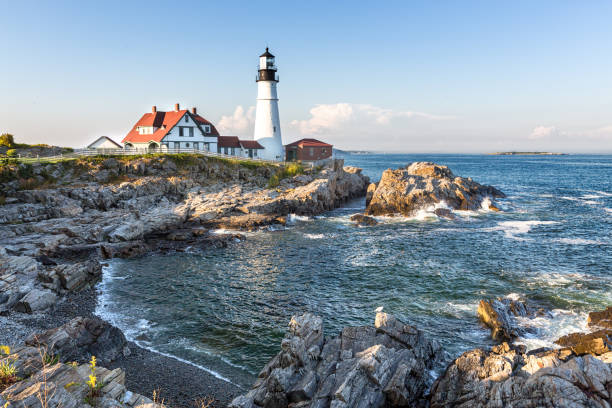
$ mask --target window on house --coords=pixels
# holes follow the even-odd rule
[[[314,149],[315,148],[311,147],[309,149],[309,155],[312,156],[314,155]]]
[[[180,148],[180,142],[174,142],[174,148],[176,149]]]
[[[189,136],[192,137],[194,136],[194,129],[193,127],[189,127]]]
[[[257,149],[254,149],[253,152],[253,156],[256,157],[257,157]]]
[[[273,126],[273,132],[276,132],[276,126]]]
[[[221,147],[219,146],[217,146],[217,153],[221,153]]]
[[[189,148],[190,147],[190,143],[186,143],[186,147]]]
[[[232,147],[231,150],[231,155],[235,155],[235,148]]]
[[[193,144],[193,148],[197,150],[199,149],[199,144],[198,142],[194,142]]]
[[[209,125],[205,125],[204,128],[204,132],[206,133],[210,133],[211,129]]]
[[[179,136],[182,136],[180,137],[184,136],[184,127],[179,127]]]
[[[187,122],[188,124],[189,120],[189,116],[187,115],[185,115],[185,122]]]

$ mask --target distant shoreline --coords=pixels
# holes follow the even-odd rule
[[[566,153],[546,152],[497,152],[493,153],[489,153],[489,155],[539,155],[556,156],[569,155]]]

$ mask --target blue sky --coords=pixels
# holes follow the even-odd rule
[[[120,140],[142,114],[154,105],[167,110],[177,101],[184,107],[194,106],[225,133],[251,137],[256,92],[255,75],[258,56],[268,44],[276,57],[280,75],[279,92],[283,138],[285,143],[304,137],[317,137],[344,148],[407,152],[484,152],[502,150],[546,150],[578,152],[612,152],[612,1],[530,1],[314,2],[111,2],[17,2],[1,0],[3,33],[0,39],[0,132],[11,132],[21,141],[51,143],[79,147],[104,134]]]

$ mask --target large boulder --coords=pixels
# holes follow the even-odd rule
[[[602,311],[597,311],[589,313],[587,322],[588,326],[592,327],[596,327],[607,328],[612,329],[612,306],[606,308],[606,309]]]
[[[591,333],[572,333],[564,336],[555,341],[555,343],[563,347],[569,348],[577,355],[591,354],[596,355],[601,355],[612,351],[612,329],[602,329]]]
[[[119,329],[98,318],[77,317],[64,325],[39,334],[33,334],[25,341],[28,346],[45,348],[48,355],[59,355],[61,362],[86,362],[94,355],[101,364],[107,364],[124,355],[129,355],[126,338]]]
[[[49,308],[55,304],[58,298],[56,294],[50,290],[46,289],[38,289],[36,288],[31,290],[15,304],[14,308],[17,312],[30,313],[45,310]]]
[[[424,397],[429,385],[429,373],[439,358],[440,348],[436,343],[428,340],[423,333],[412,326],[404,324],[392,316],[380,312],[376,314],[375,326],[346,327],[338,337],[324,338],[321,318],[308,314],[291,318],[289,330],[281,344],[281,351],[264,367],[253,387],[247,394],[237,397],[229,407],[265,407],[270,408],[289,407],[388,407],[413,406],[424,403]]]
[[[488,351],[477,349],[466,352],[449,365],[444,374],[437,379],[431,391],[430,404],[431,408],[454,407],[468,408],[477,407],[488,407],[492,408],[513,407],[529,408],[542,407],[570,407],[577,408],[610,407],[612,386],[612,352],[598,357],[589,355],[578,357],[569,350],[543,350],[525,353],[523,348],[510,346],[505,343]]]
[[[501,342],[506,341],[511,341],[526,334],[531,328],[519,325],[517,318],[531,318],[547,314],[543,309],[536,308],[519,299],[503,298],[497,299],[484,299],[479,302],[477,313],[480,320],[491,329],[491,337]]]
[[[482,185],[470,179],[455,176],[448,167],[429,162],[415,162],[403,169],[393,170],[389,169],[383,172],[381,179],[375,187],[368,186],[366,215],[390,215],[399,214],[407,216],[413,215],[419,210],[428,208],[442,202],[454,210],[476,210],[481,208],[485,199],[493,200],[498,197],[505,197],[502,192],[491,186]]]

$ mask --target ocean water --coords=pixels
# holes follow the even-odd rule
[[[490,346],[489,332],[478,323],[476,312],[479,299],[502,296],[527,298],[552,310],[553,318],[538,318],[523,322],[534,329],[533,334],[519,340],[531,348],[549,346],[561,335],[585,329],[586,313],[612,305],[612,156],[529,156],[346,154],[345,164],[361,167],[372,180],[378,180],[383,170],[403,166],[413,161],[427,160],[450,166],[454,173],[501,189],[509,197],[497,201],[503,211],[456,212],[457,220],[438,219],[431,211],[423,211],[411,218],[379,218],[380,224],[373,227],[355,227],[348,218],[364,209],[364,200],[350,201],[343,207],[315,218],[293,216],[287,228],[247,233],[245,241],[224,249],[147,256],[139,259],[114,260],[104,270],[97,313],[122,329],[128,337],[145,347],[193,363],[240,386],[249,387],[259,370],[276,354],[291,315],[310,311],[323,317],[325,334],[337,334],[343,326],[372,324],[377,306],[420,328],[444,346],[447,362],[470,348]]]

